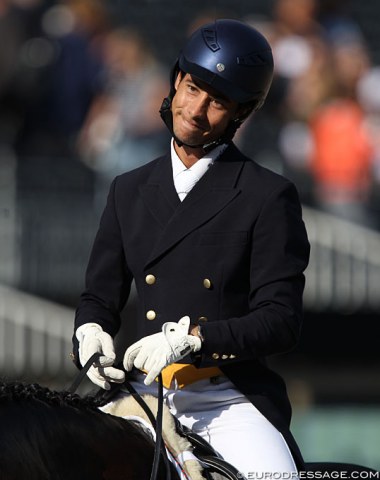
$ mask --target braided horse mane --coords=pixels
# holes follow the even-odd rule
[[[0,381],[0,480],[120,480],[133,479],[140,480],[149,479],[154,455],[154,443],[150,436],[133,422],[100,411],[98,407],[102,406],[102,401],[92,395],[88,395],[84,397],[64,391],[55,391],[37,384],[27,384],[20,382],[8,382]],[[165,468],[159,470],[158,479],[165,478]]]

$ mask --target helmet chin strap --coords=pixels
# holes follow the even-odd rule
[[[174,133],[173,124],[173,119],[171,109],[171,104],[173,96],[171,91],[169,96],[164,99],[159,112],[161,117],[169,130],[174,139],[179,147],[185,146],[189,148],[202,148],[205,153],[210,151],[219,145],[230,142],[235,134],[236,131],[241,125],[244,120],[238,119],[230,122],[225,131],[223,135],[218,139],[206,144],[190,145],[183,142],[176,137]]]

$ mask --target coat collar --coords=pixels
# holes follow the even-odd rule
[[[224,208],[241,192],[236,186],[245,158],[232,143],[203,176],[181,203],[174,187],[170,155],[161,158],[157,163],[146,184],[141,186],[140,191],[146,205],[162,228],[162,233],[157,239],[146,265],[146,268],[160,256],[194,230],[206,222]]]
[[[170,154],[167,154],[166,156],[159,158],[146,183],[142,184],[139,189],[141,195],[148,209],[159,224],[164,228],[176,210],[181,204],[181,203],[174,186],[173,177]]]

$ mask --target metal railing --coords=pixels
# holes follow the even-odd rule
[[[304,207],[303,212],[311,246],[311,256],[309,265],[306,271],[306,285],[304,297],[305,309],[313,311],[338,311],[344,313],[351,313],[362,310],[373,311],[380,308],[380,236],[378,232],[321,212],[313,209]]]
[[[76,370],[68,355],[71,350],[71,338],[73,331],[74,310],[37,297],[0,285],[0,374],[20,378],[40,378],[45,377],[58,384],[65,379],[72,378]]]

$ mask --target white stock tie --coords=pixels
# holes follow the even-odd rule
[[[181,201],[182,201],[199,180],[198,176],[194,172],[189,169],[180,172],[176,177],[174,181],[176,190]]]

